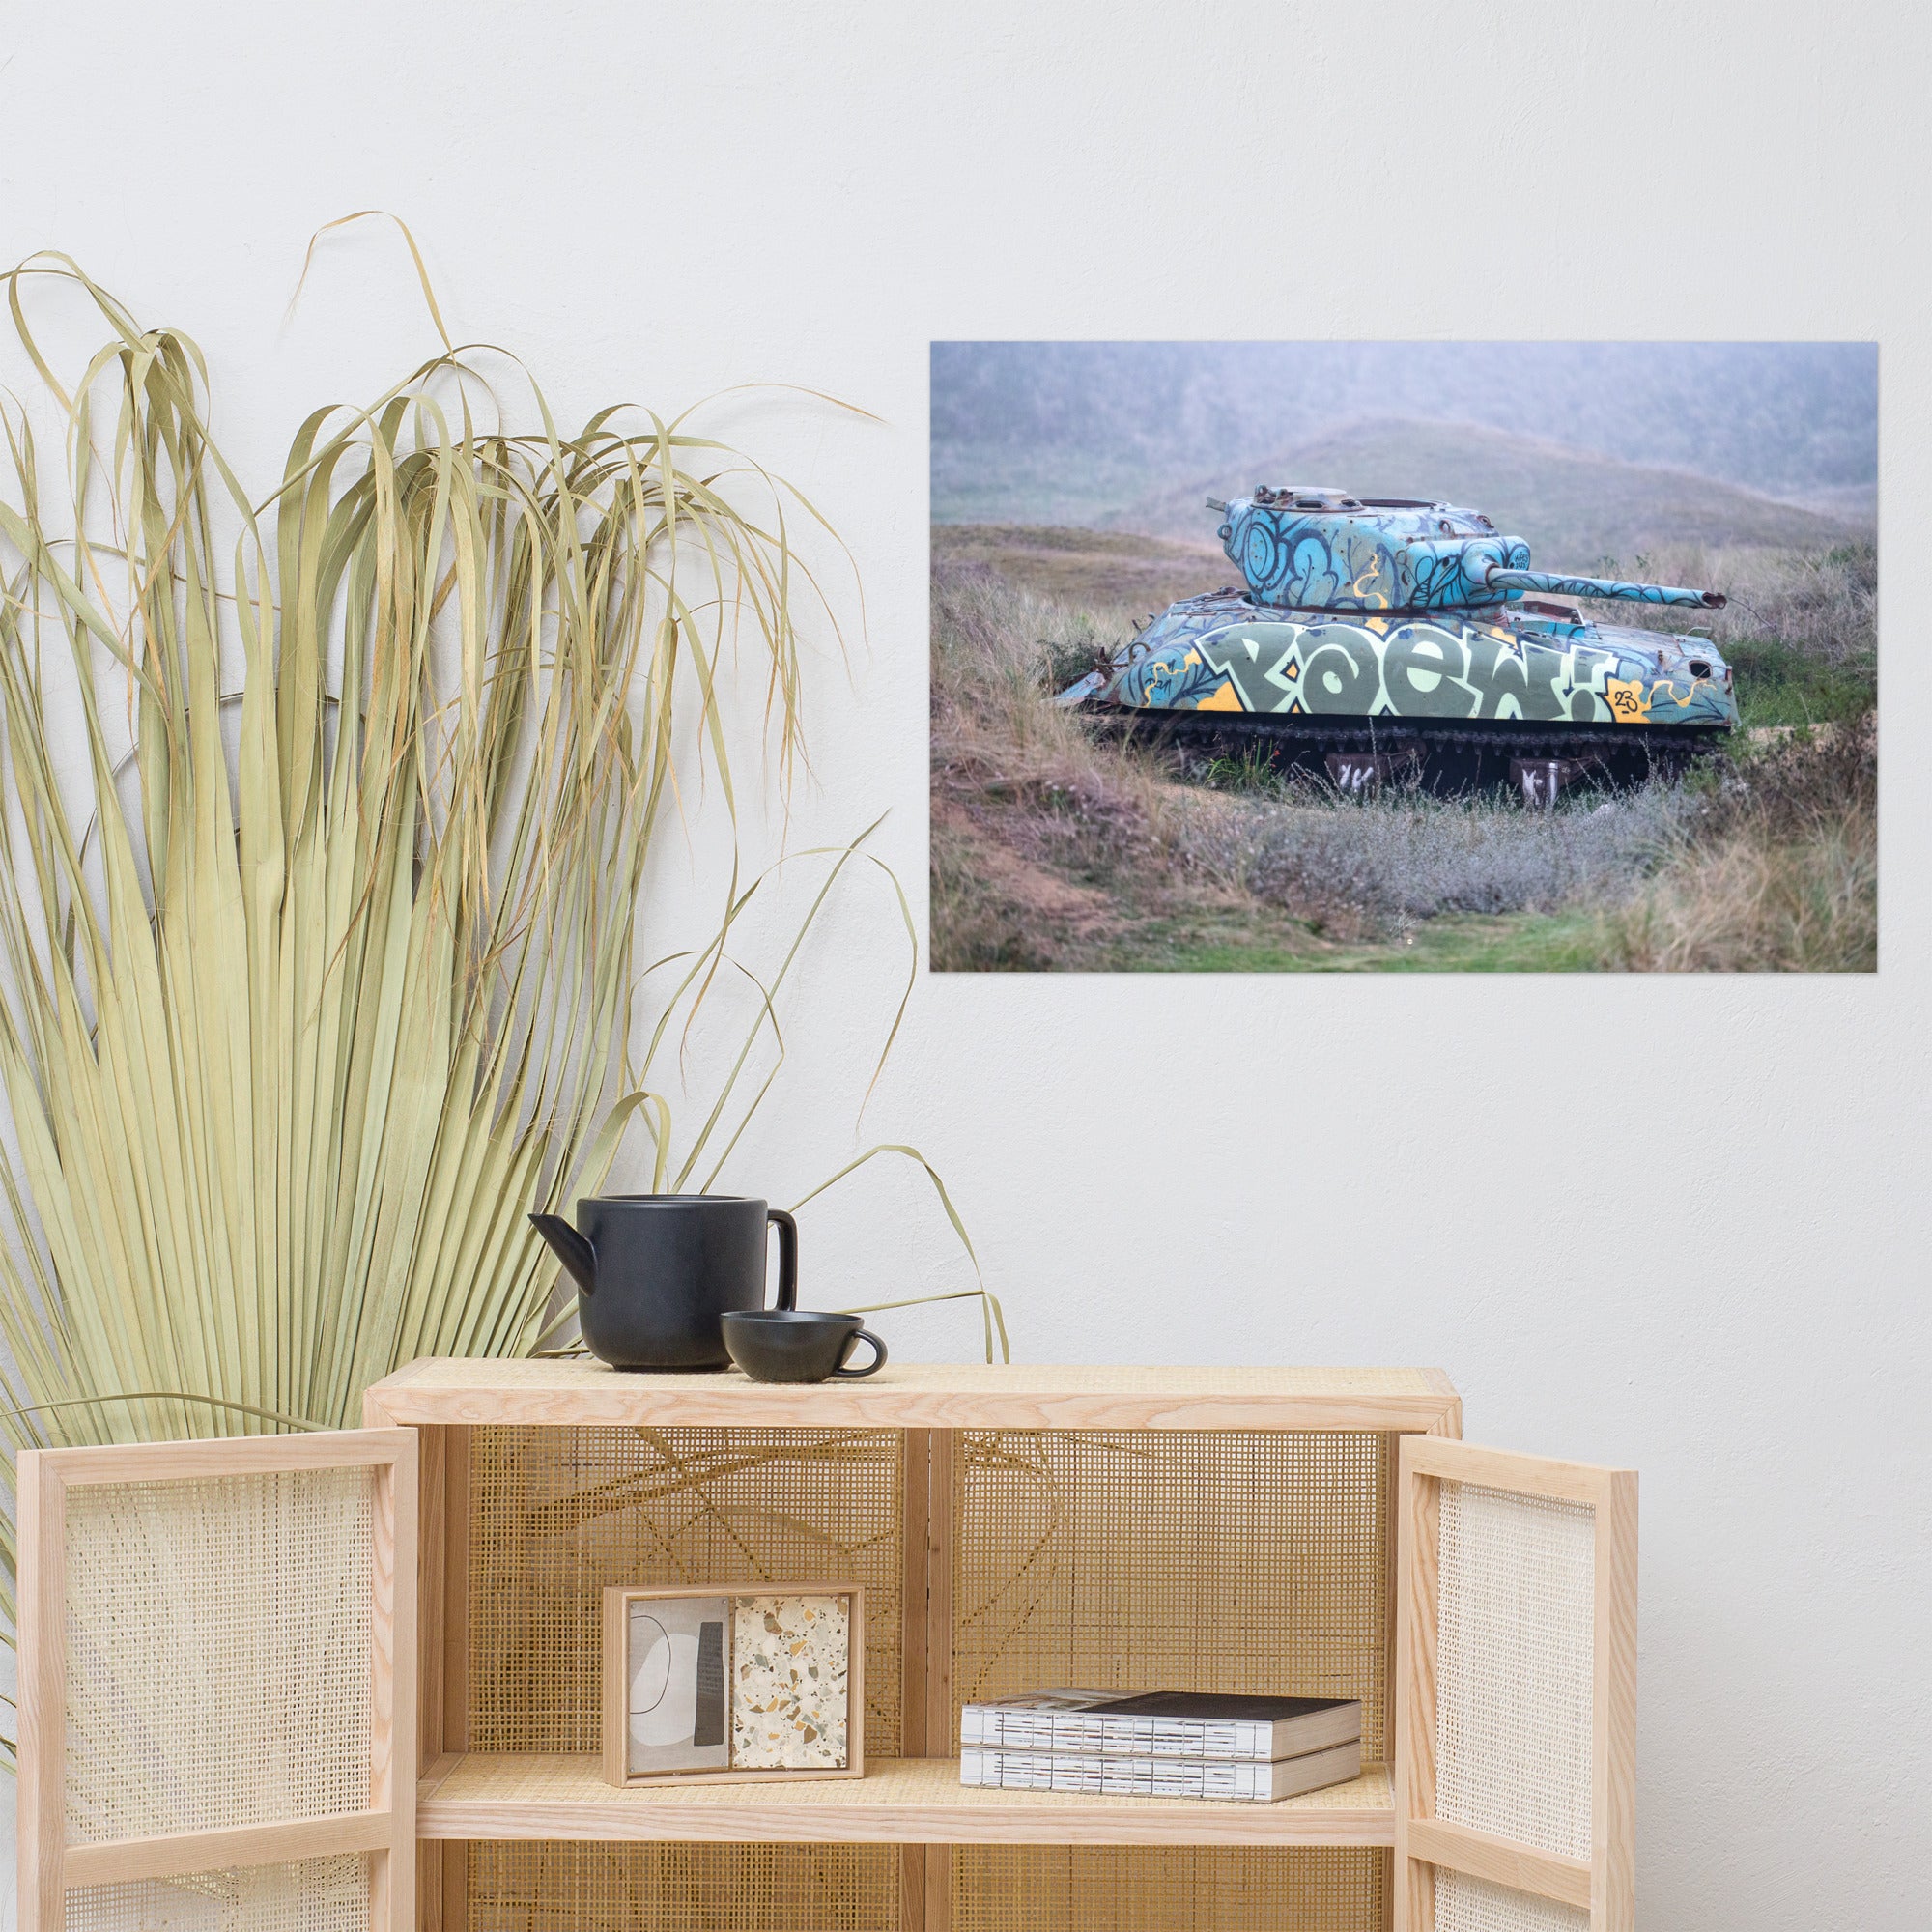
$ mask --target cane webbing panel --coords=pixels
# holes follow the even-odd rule
[[[516,1841],[473,1843],[468,1850],[467,1932],[897,1932],[900,1857],[896,1847],[849,1845],[741,1845]]]
[[[1587,1932],[1590,1918],[1585,1911],[1555,1901],[1496,1885],[1440,1867],[1435,1873],[1435,1932]]]
[[[1387,1758],[1388,1521],[1396,1437],[1365,1432],[960,1432],[954,1462],[953,1738],[959,1703],[1060,1685],[1343,1696],[1363,1700],[1363,1758]]]
[[[1391,1862],[1383,1851],[1348,1848],[1163,1848],[958,1847],[953,1852],[952,1932],[1372,1932],[1385,1923]]]
[[[1592,1851],[1591,1785],[1595,1589],[1594,1513],[1592,1506],[1447,1481],[1440,1485],[1435,1815],[1539,1849],[1587,1861]]]
[[[369,1922],[369,1871],[364,1857],[348,1856],[78,1889],[67,1893],[65,1932],[365,1932]]]
[[[895,1755],[899,1743],[902,1437],[897,1431],[553,1428],[479,1428],[471,1433],[468,1745],[478,1752],[585,1753],[599,1748],[602,1591],[608,1586],[853,1581],[865,1588],[867,1755]]]
[[[373,1474],[362,1466],[165,1482],[74,1486],[66,1499],[66,1813],[69,1841],[97,1841],[301,1819],[363,1809],[370,1804]]]

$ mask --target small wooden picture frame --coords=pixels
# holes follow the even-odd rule
[[[809,1583],[770,1585],[610,1586],[603,1593],[602,1774],[613,1786],[721,1780],[743,1782],[864,1776],[864,1592],[858,1584]]]

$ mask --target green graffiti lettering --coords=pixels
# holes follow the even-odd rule
[[[1406,626],[1387,641],[1383,653],[1384,677],[1393,711],[1404,716],[1469,717],[1476,709],[1479,696],[1463,681],[1469,655],[1460,638],[1432,625],[1425,629]]]
[[[1611,715],[1603,696],[1605,677],[1615,671],[1619,662],[1615,653],[1585,644],[1575,644],[1568,654],[1571,694],[1568,709],[1569,717],[1576,722],[1595,722],[1608,719]]]
[[[1477,716],[1488,719],[1519,717],[1528,720],[1554,720],[1564,716],[1563,704],[1554,685],[1563,668],[1563,654],[1548,647],[1527,642],[1518,643],[1486,630],[1467,635],[1468,664],[1467,680],[1481,694]]]
[[[1617,667],[1617,654],[1585,644],[1575,644],[1569,652],[1569,677],[1573,688],[1601,695],[1604,689],[1605,677]]]
[[[1246,711],[1268,712],[1287,709],[1295,688],[1295,683],[1283,673],[1299,632],[1297,627],[1283,625],[1246,626],[1201,639],[1198,647],[1208,666],[1231,678]]]
[[[1374,642],[1368,635],[1340,626],[1324,626],[1303,635],[1299,682],[1302,707],[1311,712],[1365,715],[1373,709],[1380,688],[1380,668]]]

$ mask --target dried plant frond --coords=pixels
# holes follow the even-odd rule
[[[749,645],[766,690],[765,745],[781,788],[802,758],[797,604],[824,604],[787,539],[785,517],[805,500],[753,466],[766,508],[753,514],[722,480],[743,461],[680,419],[606,410],[565,434],[531,383],[532,435],[503,431],[479,353],[449,347],[366,409],[320,409],[299,427],[274,494],[254,502],[212,440],[205,359],[178,330],[146,328],[66,257],[39,256],[5,279],[13,326],[66,427],[57,461],[38,448],[29,412],[1,407],[14,487],[0,509],[0,1070],[19,1154],[0,1167],[10,1237],[0,1255],[5,1428],[12,1445],[355,1423],[363,1387],[416,1355],[526,1353],[540,1343],[555,1267],[524,1217],[600,1184],[634,1112],[652,1122],[659,1174],[710,1180],[765,1089],[741,1099],[766,1024],[781,1051],[770,992],[694,1144],[672,1161],[669,1109],[626,1063],[638,914],[651,851],[680,809],[679,755],[696,760],[736,822],[721,664]],[[30,291],[46,276],[86,294],[109,336],[75,385],[61,384],[29,322]],[[728,970],[733,922],[747,900],[734,865],[720,931],[689,963],[683,1010]]]

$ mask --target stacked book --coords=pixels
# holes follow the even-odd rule
[[[962,1712],[961,1782],[970,1786],[1107,1795],[1148,1795],[1240,1802],[1272,1802],[1356,1777],[1360,1771],[1361,1706],[1358,1700],[1160,1692],[1127,1695],[1092,1690],[1061,1689],[964,1705]]]

